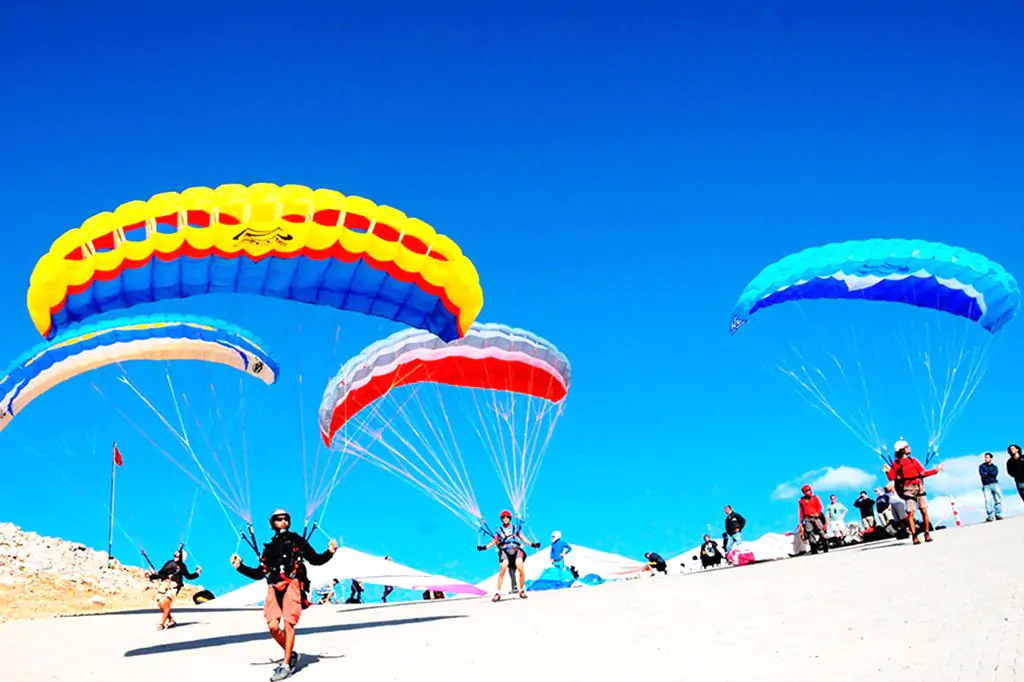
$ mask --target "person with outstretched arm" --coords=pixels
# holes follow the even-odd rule
[[[290,530],[291,516],[286,510],[278,509],[270,515],[270,524],[275,533],[270,542],[265,543],[258,568],[246,566],[237,554],[232,555],[231,564],[240,573],[253,580],[265,579],[269,583],[264,605],[264,617],[274,641],[284,650],[284,657],[270,679],[277,682],[290,676],[297,668],[300,656],[295,651],[295,629],[304,608],[309,605],[306,593],[309,587],[304,561],[316,566],[324,565],[332,558],[338,547],[336,540],[330,540],[327,550],[322,553],[315,552],[306,538]]]
[[[901,439],[894,446],[895,458],[891,466],[887,464],[882,467],[889,481],[894,482],[894,493],[906,502],[908,522],[913,544],[917,545],[921,543],[917,535],[915,519],[915,504],[921,509],[924,527],[924,542],[931,542],[930,530],[931,526],[927,505],[927,495],[923,478],[934,476],[944,469],[944,463],[933,469],[926,469],[922,463],[911,455],[911,447],[906,441]]]
[[[504,509],[500,515],[502,524],[495,533],[494,538],[486,545],[477,545],[478,551],[485,551],[493,547],[498,546],[500,567],[497,579],[497,590],[491,601],[498,602],[501,598],[501,590],[505,574],[511,566],[517,573],[519,588],[519,598],[526,598],[524,561],[526,556],[522,546],[525,543],[536,549],[540,548],[540,542],[530,542],[523,534],[520,528],[512,525],[512,515],[510,511]]]
[[[166,562],[160,570],[148,576],[151,581],[162,581],[157,594],[157,604],[163,616],[157,629],[162,630],[176,626],[171,613],[174,598],[180,593],[185,579],[197,580],[201,573],[202,568],[197,566],[195,573],[190,573],[185,564],[184,548],[180,546],[175,552],[172,559]]]

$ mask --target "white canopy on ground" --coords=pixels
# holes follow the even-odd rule
[[[594,573],[607,581],[636,577],[646,571],[646,563],[611,553],[596,550],[570,543],[572,550],[565,558],[565,564],[576,568],[580,577]],[[538,579],[545,569],[550,566],[550,545],[527,557],[524,567],[525,576],[528,581]],[[489,591],[496,589],[497,572],[492,576],[478,583],[476,587]],[[496,557],[496,551],[492,550],[487,556]],[[506,588],[510,584],[507,578],[502,588]]]
[[[728,560],[734,565],[743,565],[748,563],[786,559],[802,551],[804,545],[798,536],[775,533],[768,533],[763,535],[756,540],[742,543],[728,553]]]
[[[333,580],[355,579],[367,584],[388,585],[398,588],[422,591],[429,590],[451,593],[479,595],[485,593],[470,584],[443,576],[428,574],[406,566],[347,547],[341,547],[328,563],[322,566],[308,566],[308,575],[313,588],[331,585]],[[205,603],[217,608],[250,606],[262,603],[266,595],[267,586],[265,581],[255,581],[250,584]]]
[[[701,546],[698,546],[681,553],[671,558],[666,560],[669,574],[683,574],[701,570],[702,564],[700,560],[700,554]],[[718,547],[721,549],[721,542]]]
[[[801,541],[798,535],[791,535],[776,533],[767,533],[752,541],[744,542],[737,547],[738,552],[750,552],[753,556],[753,561],[765,561],[783,559],[796,555],[807,549],[806,545]],[[701,546],[691,549],[667,560],[669,574],[689,573],[701,570],[700,552]],[[719,549],[723,549],[720,541],[718,541]],[[729,565],[723,560],[721,566]]]

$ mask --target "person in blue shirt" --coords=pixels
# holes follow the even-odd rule
[[[572,551],[571,546],[562,539],[560,531],[556,530],[552,534],[551,538],[552,542],[550,549],[550,557],[552,565],[558,565],[563,564],[565,555]]]

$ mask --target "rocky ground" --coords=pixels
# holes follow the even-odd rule
[[[108,554],[90,549],[82,544],[25,532],[13,524],[0,524],[0,622],[6,621],[155,608],[156,583],[147,579],[147,570],[138,567],[125,566],[116,561],[108,568]],[[186,584],[178,598],[178,603],[192,603],[192,595],[203,587]]]

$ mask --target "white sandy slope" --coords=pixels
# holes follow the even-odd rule
[[[712,680],[862,681],[872,679],[999,682],[1024,679],[1024,659],[1019,658],[1024,631],[1023,520],[936,532],[934,543],[912,547],[908,542],[871,544],[831,553],[696,574],[642,578],[586,589],[536,593],[528,599],[491,603],[485,598],[356,607],[312,607],[300,622],[299,647],[309,663],[293,678],[300,681],[520,682],[524,679],[599,682],[648,679],[664,682]],[[180,610],[178,629],[157,633],[155,612],[0,624],[0,644],[6,654],[0,677],[7,682],[36,680],[117,682],[203,680],[267,680],[277,653],[265,632],[259,610],[223,611]],[[499,666],[496,650],[522,656],[520,662]]]

